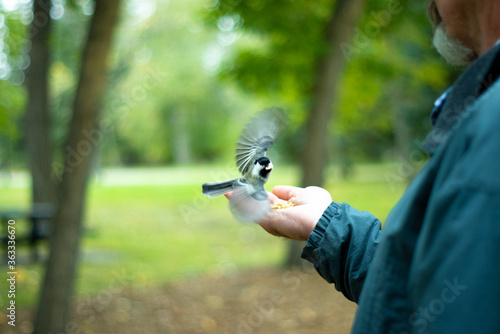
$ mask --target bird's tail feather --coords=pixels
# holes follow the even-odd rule
[[[232,179],[232,180],[210,183],[206,183],[202,185],[202,191],[204,195],[210,198],[216,197],[224,194],[234,189],[234,185],[236,180],[238,179]]]

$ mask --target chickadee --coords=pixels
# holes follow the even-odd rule
[[[266,152],[272,145],[279,134],[284,129],[286,122],[286,118],[283,110],[276,108],[270,108],[264,110],[255,116],[246,126],[241,135],[237,144],[236,153],[236,164],[243,177],[221,182],[210,183],[206,183],[202,185],[203,194],[210,198],[216,197],[227,193],[233,191],[229,201],[230,210],[237,219],[244,222],[256,222],[264,218],[271,210],[271,205],[264,187],[274,166],[270,159],[266,157]]]

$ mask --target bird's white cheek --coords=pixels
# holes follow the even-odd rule
[[[252,171],[252,176],[256,178],[257,177],[259,177],[259,169],[255,167],[254,167]]]

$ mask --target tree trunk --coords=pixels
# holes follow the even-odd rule
[[[408,106],[404,99],[404,95],[401,89],[398,85],[394,84],[390,87],[391,104],[392,118],[393,127],[394,131],[394,139],[396,151],[397,156],[402,158],[406,160],[409,155],[410,141],[410,128],[407,120],[408,110]]]
[[[111,43],[111,39],[116,20],[119,7],[119,0],[97,0],[96,6],[82,60],[79,82],[75,98],[72,118],[66,144],[64,148],[65,158],[58,194],[59,204],[54,220],[54,227],[50,242],[51,249],[41,295],[36,316],[34,333],[38,334],[69,332],[75,326],[69,321],[71,301],[74,285],[78,260],[79,243],[82,230],[82,216],[85,206],[86,188],[93,155],[96,151],[96,147],[102,139],[103,134],[99,126],[99,113],[101,102],[105,89],[107,68],[106,63]]]
[[[326,164],[326,140],[328,136],[328,125],[333,109],[333,104],[338,98],[338,86],[341,81],[346,59],[340,48],[342,44],[352,40],[354,30],[363,11],[364,0],[337,0],[331,18],[326,27],[326,42],[328,49],[324,56],[318,59],[316,79],[313,90],[312,103],[308,118],[306,131],[307,135],[305,148],[303,153],[302,180],[302,186],[315,185],[320,187],[323,183],[323,170]]]
[[[328,125],[333,109],[333,104],[338,98],[338,85],[341,80],[346,61],[344,54],[341,50],[342,43],[346,43],[352,39],[354,30],[363,11],[365,0],[336,0],[331,17],[326,27],[326,41],[327,49],[323,57],[319,58],[317,62],[317,72],[312,94],[312,104],[309,112],[306,129],[306,144],[302,156],[302,178],[301,183],[302,187],[314,185],[322,186],[324,179],[323,173],[327,160],[327,150],[326,141],[328,137]],[[300,258],[296,256],[298,248],[304,244],[291,240],[287,262],[287,265],[294,265],[300,263]]]
[[[175,164],[181,165],[185,165],[191,163],[191,157],[189,145],[189,133],[187,128],[188,122],[186,115],[182,110],[174,110],[171,121],[173,126],[173,144],[172,142],[173,150],[173,160]]]
[[[50,137],[50,116],[48,102],[48,72],[50,64],[48,41],[51,22],[50,16],[51,0],[36,0],[33,4],[34,18],[30,27],[31,48],[29,55],[31,62],[27,72],[28,103],[25,116],[25,133],[26,147],[32,179],[32,203],[56,203],[55,186],[51,179],[51,164],[53,156],[53,144]]]
[[[301,257],[302,251],[305,245],[305,242],[301,241],[293,240],[289,240],[288,243],[287,257],[285,262],[284,264],[285,268],[290,268],[295,267],[299,265],[304,261]]]

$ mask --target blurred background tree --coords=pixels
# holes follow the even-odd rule
[[[70,318],[70,302],[73,294],[78,260],[79,246],[83,228],[83,215],[90,167],[103,130],[100,124],[101,103],[107,84],[107,61],[119,6],[119,0],[98,1],[95,6],[78,68],[74,75],[78,78],[70,114],[71,118],[65,136],[62,165],[56,169],[58,183],[53,182],[51,169],[56,165],[52,162],[54,149],[51,137],[52,125],[49,109],[49,80],[48,76],[50,65],[49,38],[51,30],[51,16],[59,16],[64,9],[61,5],[52,6],[51,0],[34,0],[33,5],[33,17],[30,27],[30,39],[31,49],[28,54],[31,64],[28,68],[27,84],[29,100],[26,112],[25,138],[32,178],[32,201],[34,206],[40,202],[48,202],[55,207],[50,242],[50,250],[46,271],[35,321],[34,333],[48,333],[65,331]]]

